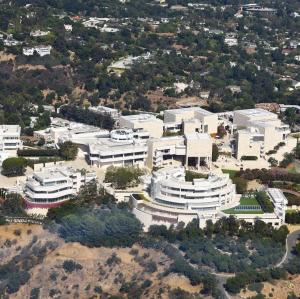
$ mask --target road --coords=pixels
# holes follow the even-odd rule
[[[300,230],[296,230],[288,235],[286,242],[286,250],[285,254],[282,259],[276,266],[276,267],[280,267],[281,266],[287,262],[288,262],[288,260],[292,258],[293,254],[292,255],[293,249],[297,241],[300,237]]]

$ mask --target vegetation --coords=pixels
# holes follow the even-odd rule
[[[243,156],[242,155],[241,160],[248,161],[254,161],[258,159],[258,157],[256,156]]]
[[[38,157],[46,157],[59,156],[59,151],[56,149],[24,149],[20,150],[20,148],[17,152],[18,156],[27,157],[33,156]]]
[[[108,183],[111,183],[114,188],[119,189],[125,189],[131,187],[137,186],[139,184],[140,180],[140,176],[144,174],[145,173],[142,169],[135,167],[116,167],[112,166],[107,169],[105,176],[105,180],[104,181]]]
[[[63,105],[60,109],[60,114],[65,118],[74,121],[87,124],[96,126],[102,128],[111,130],[113,128],[114,124],[114,120],[107,114],[103,114],[92,112],[93,111],[87,109],[83,109],[74,105]]]
[[[270,213],[274,212],[274,206],[272,202],[270,200],[269,196],[264,192],[257,192],[256,194],[256,198],[262,209],[265,213]]]
[[[69,160],[75,160],[77,156],[78,152],[78,146],[70,141],[63,142],[65,143],[60,144],[60,148],[59,151],[60,155],[63,159],[68,161]]]
[[[237,176],[232,179],[234,184],[236,185],[236,191],[238,194],[242,194],[246,192],[247,191],[248,181],[249,180],[247,180],[242,177],[239,177]]]
[[[206,174],[196,172],[187,170],[186,169],[185,180],[191,182],[195,179],[207,179],[208,177],[208,175]]]
[[[212,161],[215,162],[216,162],[219,156],[219,150],[217,145],[215,144],[213,144],[212,151]]]
[[[128,207],[116,206],[114,202],[114,198],[102,190],[97,190],[97,186],[93,183],[82,189],[78,196],[64,205],[51,209],[48,214],[49,223],[46,225],[50,229],[54,229],[63,238],[68,242],[79,242],[84,245],[91,247],[96,247],[105,246],[109,247],[118,246],[130,246],[137,241],[142,229],[142,224],[126,209]],[[93,204],[99,207],[92,209]]]
[[[21,157],[16,158],[14,157],[12,158],[8,158],[2,162],[2,174],[9,177],[17,176],[21,176],[24,175],[25,171],[25,167],[27,166],[27,160]]]

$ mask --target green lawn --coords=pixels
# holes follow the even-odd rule
[[[231,179],[235,177],[235,176],[238,171],[237,170],[223,169],[222,170],[223,173],[228,173]]]
[[[225,210],[223,210],[224,213],[231,214],[263,214],[263,211],[261,210],[251,210],[253,209],[246,210],[248,209],[242,210],[236,210],[237,207],[248,206],[260,206],[254,195],[249,195],[245,194],[247,195],[243,195],[240,200],[240,204],[238,206]]]
[[[240,200],[240,205],[259,205],[258,201],[257,200],[254,196],[249,196],[245,195],[247,196],[242,196]]]
[[[229,209],[221,211],[227,214],[262,214],[265,213],[261,210],[255,210],[257,211],[251,210],[235,210],[235,208],[231,208]]]

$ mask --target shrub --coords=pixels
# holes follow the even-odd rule
[[[81,270],[83,268],[81,264],[74,262],[76,261],[70,260],[65,260],[63,264],[63,269],[68,273],[72,273],[74,271]]]
[[[250,161],[254,161],[258,159],[258,157],[256,156],[243,156],[242,155],[241,160],[247,161],[246,160]]]

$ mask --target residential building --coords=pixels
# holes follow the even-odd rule
[[[217,133],[218,121],[218,116],[215,114],[203,109],[199,107],[189,107],[186,108],[167,110],[164,111],[164,122],[165,130],[172,131],[177,131],[182,130],[186,133],[192,133],[188,124],[188,122],[192,122],[197,123],[197,127],[194,127],[193,132],[213,134]]]
[[[67,32],[72,32],[73,28],[74,27],[70,24],[64,24],[64,27]]]
[[[27,47],[23,48],[23,54],[26,56],[30,56],[34,55],[35,52],[40,56],[42,57],[46,55],[50,55],[52,47],[51,45],[46,46],[42,45],[38,45],[40,46],[31,47]]]
[[[21,127],[18,125],[1,125],[0,128],[0,151],[15,150],[21,149],[23,146],[23,144],[20,138],[21,132]]]
[[[37,31],[32,31],[30,32],[30,36],[35,37],[42,37],[47,35],[51,32],[50,31],[46,31],[36,30]]]
[[[147,201],[142,198],[131,196],[131,201],[133,205],[133,212],[138,219],[143,223],[146,230],[153,224],[163,224],[167,226],[176,225],[182,222],[186,224],[194,219],[198,219],[200,227],[205,227],[208,219],[214,221],[218,219],[218,213],[221,208],[231,203],[235,200],[235,186],[230,179],[228,174],[218,175],[210,173],[207,178],[195,179],[190,182],[185,179],[185,167],[167,167],[159,170],[153,173],[149,185],[145,187],[150,191],[150,195]]]
[[[59,166],[43,168],[41,171],[34,172],[31,176],[27,177],[23,193],[25,202],[28,208],[49,208],[57,206],[65,202],[76,195],[79,191],[81,187],[97,178],[95,172],[85,172],[69,167]]]
[[[163,134],[163,121],[150,114],[135,114],[137,115],[120,116],[119,120],[119,124],[120,128],[126,128],[130,129],[135,133],[137,138],[146,139],[151,137],[156,138],[160,138]]]

